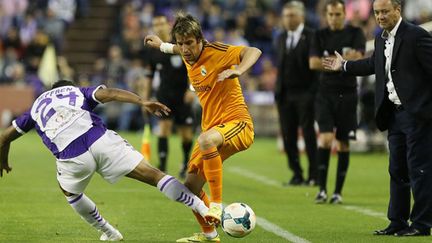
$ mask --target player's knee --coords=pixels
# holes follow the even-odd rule
[[[337,146],[337,150],[341,152],[348,152],[349,150],[349,141],[338,141]]]
[[[325,148],[331,148],[333,140],[333,136],[331,135],[323,134],[321,135],[320,136],[319,143],[320,147]]]
[[[162,126],[159,133],[159,137],[163,137],[165,138],[170,136],[170,129],[162,128]]]
[[[205,134],[201,134],[198,138],[197,141],[200,147],[200,149],[204,150],[216,146],[213,141],[213,140],[209,135]]]
[[[193,132],[191,131],[189,132],[188,130],[186,133],[185,131],[182,135],[182,141],[185,142],[192,142],[193,138]]]

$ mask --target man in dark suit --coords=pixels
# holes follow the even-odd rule
[[[337,52],[337,58],[327,58],[324,64],[326,68],[334,70],[342,69],[349,74],[364,75],[376,74],[376,120],[378,128],[383,131],[388,129],[388,137],[390,153],[389,171],[390,175],[390,199],[388,211],[388,217],[391,222],[386,229],[374,231],[376,235],[387,235],[406,236],[429,235],[432,224],[432,98],[432,36],[420,27],[405,22],[401,17],[401,0],[375,0],[373,4],[374,12],[377,22],[383,30],[382,34],[375,39],[375,51],[371,57],[357,61],[345,61]],[[410,200],[411,190],[415,201],[411,211],[410,207]],[[408,218],[413,223],[408,226]]]
[[[277,49],[276,51],[278,59],[277,65],[278,69],[278,75],[275,93],[284,145],[288,160],[288,164],[293,173],[293,178],[285,185],[300,185],[305,183],[308,185],[315,185],[316,179],[316,153],[317,149],[316,134],[314,128],[314,99],[317,85],[316,74],[308,68],[309,51],[311,39],[313,34],[312,30],[304,26],[305,8],[302,2],[296,1],[292,1],[284,5],[282,12],[282,19],[284,30],[277,40]],[[298,127],[302,128],[304,138],[306,147],[306,151],[309,161],[309,169],[308,178],[305,182],[303,175],[303,171],[300,164],[299,151],[297,146],[298,134]]]

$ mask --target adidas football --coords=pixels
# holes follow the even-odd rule
[[[230,236],[238,238],[242,238],[252,232],[255,227],[256,222],[256,218],[255,214],[251,208],[247,205],[243,203],[232,203],[224,208],[222,213],[221,226],[224,232]]]

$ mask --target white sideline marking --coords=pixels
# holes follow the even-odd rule
[[[265,230],[274,234],[291,242],[296,243],[309,243],[311,242],[291,233],[275,224],[272,223],[266,219],[261,217],[257,217],[257,225]],[[228,171],[251,179],[259,182],[266,185],[276,187],[282,187],[280,182],[277,181],[244,169],[237,167],[229,167]]]
[[[270,232],[287,240],[294,243],[311,243],[311,242],[298,236],[291,233],[263,218],[259,217],[257,217],[257,222],[258,226],[259,226],[265,230]]]
[[[275,180],[273,180],[269,178],[255,173],[238,167],[229,167],[228,170],[230,172],[235,173],[240,175],[254,180],[260,182],[269,186],[280,187],[282,187],[282,183]]]
[[[379,212],[369,209],[356,206],[342,206],[342,208],[360,213],[364,215],[370,216],[382,219],[388,221],[388,220],[385,214],[381,212]]]
[[[238,167],[232,167],[227,170],[229,171],[251,179],[262,183],[270,186],[281,187],[281,184],[278,182],[269,178],[255,173]],[[382,219],[388,221],[387,217],[384,213],[375,211],[370,209],[356,206],[342,206],[343,209],[353,211],[364,215]],[[288,238],[281,236],[285,233],[275,233],[279,230],[285,231],[276,225],[274,225],[276,228],[266,225],[266,223],[273,224],[262,218],[257,217],[257,224],[266,230],[271,232],[286,239]],[[291,235],[297,237],[301,240],[305,241],[295,241],[288,239],[293,242],[309,242],[305,240],[286,231],[287,235]]]

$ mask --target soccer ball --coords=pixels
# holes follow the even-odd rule
[[[224,208],[222,213],[221,226],[224,232],[230,236],[238,238],[246,237],[245,236],[252,232],[255,227],[256,223],[256,218],[255,214],[251,208],[247,205],[243,203],[233,203]]]

